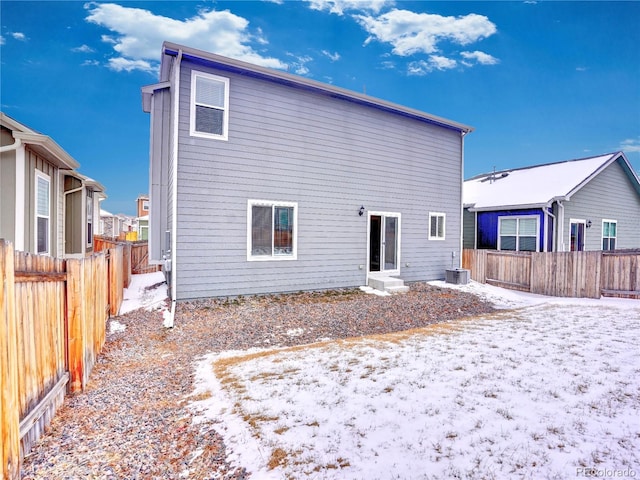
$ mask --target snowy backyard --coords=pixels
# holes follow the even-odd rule
[[[228,352],[208,356],[197,366],[197,388],[190,406],[201,414],[200,421],[213,420],[224,437],[229,457],[259,479],[306,478],[372,479],[465,478],[527,478],[636,477],[640,468],[640,361],[637,353],[640,342],[640,301],[619,299],[591,300],[541,297],[473,283],[455,287],[489,298],[501,310],[496,313],[400,333],[321,342],[297,347]]]

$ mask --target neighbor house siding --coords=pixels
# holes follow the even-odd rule
[[[585,230],[585,250],[602,250],[602,219],[612,219],[617,221],[617,235],[616,248],[622,249],[633,248],[640,248],[640,197],[634,189],[629,178],[625,173],[619,162],[619,160],[611,164],[581,189],[572,196],[570,200],[564,202],[564,237],[565,249],[569,250],[570,234],[570,219],[592,220],[592,227]]]
[[[0,162],[0,237],[15,243],[15,228],[16,205],[15,201],[16,191],[16,150],[1,153]],[[12,144],[14,140],[9,131],[2,127],[1,145],[8,145]]]
[[[189,136],[191,65],[186,61],[182,63],[179,128],[177,272],[177,299],[355,286],[365,284],[367,263],[367,215],[358,216],[361,204],[368,211],[401,213],[401,277],[406,281],[440,279],[452,264],[452,253],[460,254],[461,151],[462,143],[460,132],[307,91],[217,70],[198,68],[230,79],[229,128],[228,142]],[[298,240],[297,261],[247,262],[247,203],[249,199],[298,202]],[[428,241],[428,216],[430,211],[446,213],[446,237],[444,241]]]
[[[35,233],[36,211],[35,198],[35,193],[36,171],[41,172],[48,176],[50,181],[49,196],[50,207],[49,218],[49,255],[54,257],[61,254],[58,250],[56,239],[58,226],[57,222],[58,216],[57,212],[58,206],[56,198],[56,194],[59,190],[59,177],[57,168],[27,147],[25,153],[25,190],[26,194],[25,215],[25,243],[26,251],[31,252],[37,252]]]
[[[477,249],[498,249],[498,234],[499,218],[507,216],[525,216],[534,215],[538,216],[539,223],[538,236],[538,250],[543,251],[543,239],[545,238],[544,219],[544,213],[539,209],[523,209],[519,210],[513,210],[477,212]]]
[[[153,227],[149,232],[149,259],[153,262],[161,261],[165,252],[169,249],[171,245],[166,245],[165,232],[170,229],[172,219],[168,216],[172,191],[172,185],[170,181],[170,173],[172,168],[170,139],[171,135],[171,90],[163,89],[155,92],[153,99],[153,105],[151,115],[151,138],[150,198],[149,221]]]

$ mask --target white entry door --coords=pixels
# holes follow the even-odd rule
[[[400,213],[383,213],[369,212],[368,245],[368,271],[371,273],[384,273],[390,275],[397,275],[400,271]]]

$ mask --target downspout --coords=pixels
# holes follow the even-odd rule
[[[174,73],[175,79],[173,83],[174,88],[172,109],[173,119],[173,173],[172,209],[171,258],[171,277],[171,309],[169,317],[165,322],[165,327],[169,328],[173,328],[175,323],[177,287],[177,267],[176,263],[177,253],[177,226],[178,188],[178,160],[179,126],[178,122],[179,112],[180,90],[180,70],[183,52],[179,49],[176,59]]]
[[[558,233],[558,251],[565,251],[564,238],[564,206],[560,200],[557,201],[558,207],[558,215],[557,222],[559,227],[557,231]]]
[[[464,229],[464,137],[469,132],[461,131],[461,166],[460,189],[460,211],[459,216],[460,220],[459,251],[458,268],[462,268],[463,243]]]
[[[15,151],[15,182],[16,188],[15,195],[16,199],[14,211],[14,245],[16,250],[25,250],[25,183],[25,156],[22,140],[14,137],[14,143],[12,144],[0,147],[0,153]]]
[[[22,146],[22,140],[18,138],[17,140],[14,136],[14,143],[9,145],[7,145],[0,147],[0,153],[3,153],[11,151],[16,150],[21,146]]]
[[[553,231],[551,236],[554,241],[556,237],[557,228],[557,224],[556,217],[549,210],[550,207],[546,206],[544,210],[545,214],[545,232],[548,236],[548,227],[547,216],[551,217],[554,220]],[[543,251],[547,252],[547,245],[548,243],[546,237]],[[554,242],[552,242],[552,252],[554,249]],[[557,244],[555,249],[557,251]]]

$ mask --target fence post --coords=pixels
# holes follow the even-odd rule
[[[79,259],[67,259],[67,306],[68,324],[69,372],[70,376],[69,389],[71,393],[81,391],[84,387],[85,353],[86,340],[85,329],[85,322],[83,305],[84,275],[83,260]]]
[[[18,479],[20,474],[20,448],[19,427],[20,419],[18,393],[18,375],[17,366],[18,362],[17,331],[15,308],[15,301],[14,252],[12,244],[0,239],[0,267],[2,284],[0,286],[0,380],[1,384],[0,395],[0,453],[2,457],[3,478],[9,480]]]

